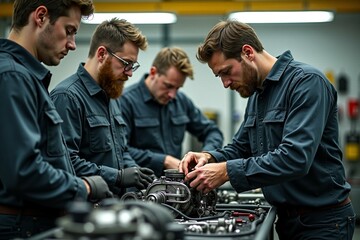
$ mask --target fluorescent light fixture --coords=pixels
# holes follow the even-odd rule
[[[328,22],[332,21],[334,17],[334,13],[330,11],[269,11],[271,12],[263,11],[251,11],[247,12],[234,12],[229,15],[229,19],[235,19],[242,22],[249,23],[301,23]]]
[[[120,12],[118,13],[95,13],[87,19],[83,19],[82,22],[89,24],[98,24],[106,20],[109,20],[115,17],[119,18],[120,19],[125,19],[130,22],[134,24],[169,24],[174,23],[177,21],[177,17],[174,13],[162,12],[150,12],[124,13]]]

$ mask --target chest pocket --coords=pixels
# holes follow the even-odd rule
[[[256,121],[256,116],[249,115],[245,120],[244,124],[244,128],[245,128],[248,134],[250,146],[251,146],[251,151],[254,156],[258,151],[257,144],[257,140]]]
[[[185,115],[179,115],[177,116],[172,116],[171,118],[172,128],[171,126],[172,137],[175,144],[182,144],[186,130],[186,126],[190,121],[190,119]]]
[[[65,147],[64,140],[62,134],[61,127],[61,123],[63,123],[63,121],[58,113],[55,109],[51,109],[44,112],[47,117],[47,154],[50,156],[63,156],[65,153]]]
[[[102,116],[88,116],[87,119],[89,126],[89,135],[90,151],[93,152],[103,152],[111,150],[111,141],[110,124],[106,117]]]
[[[131,143],[129,144],[145,149],[156,149],[162,144],[161,139],[162,139],[160,125],[160,121],[156,118],[136,118],[134,122],[135,124],[135,139],[130,139]]]
[[[264,123],[266,136],[268,140],[269,151],[270,150],[272,150],[278,147],[282,140],[284,124],[286,116],[286,110],[282,109],[276,109],[268,112],[266,114],[263,121]]]

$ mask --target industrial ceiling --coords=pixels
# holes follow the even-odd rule
[[[331,10],[337,13],[360,13],[360,0],[221,0],[199,0],[195,1],[191,0],[94,0],[96,12],[145,12],[160,11],[173,12],[179,15],[226,15],[231,12],[236,11],[254,11],[297,10]],[[12,1],[0,0],[0,17],[11,17],[12,13]]]

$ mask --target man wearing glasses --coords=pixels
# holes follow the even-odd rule
[[[51,93],[51,97],[63,121],[62,128],[73,165],[78,176],[84,176],[97,174],[102,176],[108,184],[112,192],[120,196],[125,192],[125,188],[134,187],[141,189],[146,188],[148,184],[152,182],[153,171],[146,168],[139,168],[131,158],[126,148],[125,125],[120,110],[114,101],[121,96],[125,82],[139,66],[137,60],[139,49],[145,50],[147,46],[147,39],[134,25],[126,21],[115,18],[98,25],[92,37],[87,61],[80,64],[77,72],[57,85]]]

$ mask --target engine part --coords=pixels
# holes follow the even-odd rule
[[[164,205],[170,208],[175,218],[180,215],[184,215],[190,217],[201,217],[213,215],[215,210],[215,206],[217,202],[217,194],[215,190],[212,191],[207,194],[203,194],[195,189],[189,187],[188,184],[184,183],[184,174],[174,169],[164,171],[166,176],[161,176],[160,178],[153,181],[147,188],[148,189],[136,193],[132,192],[124,194],[121,200],[125,201],[130,200],[135,200],[148,201]]]
[[[265,200],[263,195],[258,192],[243,193],[239,194],[230,189],[221,189],[213,190],[208,194],[204,194],[191,188],[184,181],[184,174],[174,170],[165,171],[165,175],[155,180],[143,191],[126,193],[121,199],[105,199],[96,206],[90,204],[86,202],[74,203],[68,211],[67,215],[59,219],[58,224],[59,228],[40,238],[36,238],[32,240],[48,238],[96,240],[110,240],[114,239],[127,240],[156,240],[198,240],[213,239],[230,240],[271,239],[272,226],[276,216],[276,209],[271,207]]]
[[[68,210],[68,214],[58,219],[58,226],[62,228],[62,232],[56,232],[56,237],[62,239],[84,239],[88,240],[97,239],[105,239],[110,240],[114,239],[125,240],[180,240],[184,239],[184,227],[175,223],[172,214],[166,208],[156,204],[148,202],[133,201],[121,202],[115,199],[110,200],[106,199],[96,208],[92,208],[91,204],[84,202],[74,202]]]
[[[264,198],[263,194],[259,193],[238,193],[233,190],[220,190],[220,188],[217,192],[217,203],[224,204],[239,204],[260,205],[266,205],[267,203],[264,199]]]
[[[264,208],[256,208],[252,210],[248,209],[226,210],[226,214],[224,214],[222,218],[218,216],[214,219],[192,220],[174,219],[177,223],[185,226],[185,236],[191,237],[189,236],[200,238],[217,237],[235,237],[237,238],[247,236],[251,236],[255,234],[257,228],[264,220],[266,216],[267,212]]]

